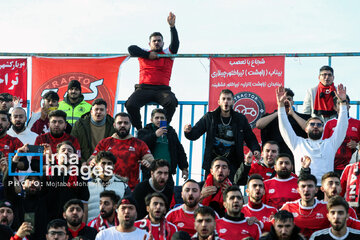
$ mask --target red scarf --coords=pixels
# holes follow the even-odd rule
[[[72,236],[72,238],[73,238],[77,237],[80,231],[86,226],[85,223],[82,222],[80,228],[75,231],[69,228],[68,229]]]
[[[164,219],[160,222],[160,227],[158,239],[155,235],[154,238],[154,239],[165,240],[170,240],[170,238],[171,230],[168,222]],[[140,221],[142,222],[138,228],[145,229],[148,233],[151,232],[153,233],[152,229],[152,225],[150,220],[148,216],[145,217],[145,218]]]
[[[107,220],[102,218],[100,214],[99,215],[95,220],[95,223],[93,227],[94,228],[98,231],[106,229],[110,227],[108,222]],[[119,221],[117,217],[117,215],[115,212],[114,222],[115,226],[118,226],[119,225]]]
[[[334,99],[336,89],[333,82],[331,86],[325,86],[320,82],[318,86],[315,98],[314,107],[314,113],[318,115],[330,116],[336,114],[336,111],[334,110],[334,106],[333,97]]]
[[[360,163],[358,162],[355,164],[351,164],[348,174],[347,179],[346,194],[346,198],[345,200],[353,207],[359,207],[359,198],[360,178]]]
[[[227,187],[232,185],[231,181],[227,178],[223,181],[221,188],[217,191],[217,193],[211,196],[209,196],[203,199],[202,204],[206,206],[209,206],[211,202],[217,202],[221,208],[222,205],[223,207],[223,192]],[[214,182],[213,175],[210,173],[207,177],[207,178],[203,187],[212,186],[214,186]]]

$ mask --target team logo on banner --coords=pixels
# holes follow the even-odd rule
[[[234,104],[233,109],[238,112],[243,114],[247,119],[251,127],[254,128],[257,120],[261,118],[264,115],[265,111],[265,105],[262,99],[256,94],[252,92],[238,92],[234,97]]]
[[[61,99],[65,97],[67,93],[67,89],[70,81],[75,79],[79,81],[81,84],[82,91],[81,91],[84,96],[84,100],[91,101],[97,98],[103,98],[108,104],[108,108],[112,109],[113,105],[113,101],[111,100],[110,93],[109,89],[103,85],[103,79],[99,79],[89,74],[76,72],[68,72],[70,73],[61,74],[43,83],[43,84],[35,93],[36,96],[43,96],[46,92],[51,91],[57,92],[60,98]],[[40,105],[40,101],[44,100],[40,98],[36,98],[34,103],[37,107]],[[85,113],[85,110],[80,108],[79,111]]]

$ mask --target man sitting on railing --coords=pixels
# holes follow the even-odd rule
[[[178,104],[177,100],[169,85],[173,63],[173,58],[159,58],[158,54],[176,54],[179,47],[179,43],[177,31],[175,27],[175,21],[176,17],[171,11],[167,19],[170,26],[171,34],[171,43],[168,49],[163,50],[164,43],[162,34],[159,32],[155,32],[150,35],[150,43],[149,41],[150,51],[144,50],[137,46],[133,45],[127,49],[132,57],[139,57],[140,71],[140,77],[139,84],[135,84],[135,91],[129,98],[125,104],[127,111],[131,117],[131,122],[138,130],[142,128],[142,125],[140,113],[140,108],[150,102],[156,102],[164,107],[166,111],[166,118],[168,122],[171,122],[173,115]]]

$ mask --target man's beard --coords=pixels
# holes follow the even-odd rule
[[[25,123],[23,123],[19,126],[13,125],[12,126],[15,132],[20,133],[18,132],[22,132],[25,127]]]
[[[133,227],[135,220],[134,218],[130,218],[128,221],[122,220],[120,221],[120,225],[124,227],[125,229],[129,229]]]
[[[286,179],[290,177],[291,175],[291,171],[280,171],[276,172],[278,177],[281,179]]]
[[[6,133],[8,129],[6,128],[8,127],[3,126],[3,128],[0,132],[0,136]]]
[[[130,129],[126,130],[128,129],[124,129],[127,131],[121,131],[117,129],[116,128],[116,132],[119,137],[120,138],[124,138],[129,135]]]
[[[315,133],[311,132],[309,132],[308,135],[309,138],[313,140],[317,140],[321,139],[322,135],[322,132]]]
[[[53,133],[55,132],[51,131],[51,128],[50,131],[51,135],[55,138],[59,138],[63,136],[64,132],[64,131],[60,133]]]
[[[150,213],[151,217],[152,218],[156,221],[158,222],[162,220],[164,216],[164,214],[160,214],[162,215],[160,217],[156,216],[154,216],[156,215],[151,212]]]
[[[67,222],[72,226],[75,227],[79,226],[82,222],[82,218],[78,218],[73,220],[74,219],[69,218],[68,220],[67,218]]]
[[[199,202],[194,199],[195,200],[191,203],[186,200],[184,200],[184,204],[188,207],[190,208],[194,208],[198,203]]]
[[[331,224],[333,229],[336,231],[340,231],[344,226],[346,223],[346,221],[345,221],[340,225],[335,225]]]
[[[114,211],[107,211],[109,212],[105,211],[104,212],[103,214],[100,212],[101,217],[104,219],[106,219],[112,216],[113,212]]]

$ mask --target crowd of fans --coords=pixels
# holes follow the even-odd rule
[[[135,46],[129,46],[130,56],[139,57],[140,67],[140,82],[126,103],[127,112],[117,113],[114,118],[107,114],[107,103],[102,99],[96,99],[90,104],[84,101],[80,82],[76,80],[69,82],[66,96],[61,103],[57,92],[49,91],[43,97],[41,112],[31,114],[31,119],[27,122],[25,109],[16,105],[16,98],[7,93],[0,93],[0,169],[1,175],[0,202],[0,238],[16,240],[70,239],[97,240],[126,239],[139,240],[201,239],[360,239],[360,222],[357,217],[359,213],[360,176],[359,163],[360,121],[349,117],[349,98],[343,85],[334,86],[334,70],[328,66],[320,67],[318,86],[308,90],[304,104],[304,113],[297,113],[293,107],[294,91],[280,86],[276,91],[278,109],[272,113],[266,113],[255,125],[261,131],[262,149],[244,114],[233,111],[234,95],[229,89],[222,89],[216,110],[206,113],[194,126],[184,125],[185,138],[195,141],[206,133],[205,148],[202,167],[205,171],[205,182],[199,182],[188,178],[188,167],[187,156],[175,130],[169,125],[177,105],[177,100],[169,85],[173,58],[159,58],[160,54],[177,53],[179,46],[178,35],[175,26],[175,15],[170,13],[167,19],[171,30],[171,43],[168,49],[163,50],[163,36],[157,32],[150,35],[150,52]],[[141,124],[139,109],[146,104],[155,101],[164,107],[154,109],[151,114],[151,122],[145,126]],[[173,177],[178,166],[185,181],[181,187],[174,187]],[[129,133],[132,125],[138,130],[136,138]],[[240,186],[245,186],[246,198]],[[244,142],[249,149],[245,155]],[[139,182],[140,170],[144,179]]]

